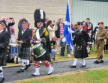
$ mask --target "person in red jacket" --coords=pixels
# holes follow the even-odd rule
[[[81,22],[83,23],[83,28],[86,32],[88,28],[85,21]]]

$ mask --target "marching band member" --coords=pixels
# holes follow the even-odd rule
[[[19,30],[18,35],[18,41],[21,46],[20,49],[19,56],[22,60],[22,64],[21,68],[18,72],[18,73],[23,72],[24,72],[24,70],[28,69],[29,65],[30,67],[30,61],[29,63],[30,57],[30,45],[31,47],[30,41],[32,36],[32,32],[29,28],[29,24],[27,20],[24,18],[25,19],[21,19],[19,22],[19,24],[22,26],[19,28],[22,28],[22,30]]]
[[[34,52],[34,58],[35,62],[36,61],[34,65],[35,67],[35,72],[31,75],[35,76],[39,76],[40,74],[40,61],[42,61],[47,68],[48,66],[49,71],[48,69],[48,75],[52,74],[53,70],[53,68],[50,63],[51,60],[50,59],[51,48],[50,47],[50,42],[49,35],[47,30],[44,26],[45,20],[45,12],[44,11],[40,9],[36,9],[35,13],[34,14],[35,26],[37,29],[36,30],[36,34],[33,38],[31,42],[33,43],[34,42],[34,47],[35,45],[40,46],[38,45],[42,44],[42,47],[37,47],[37,49],[40,49],[41,54],[39,55],[40,54],[35,54],[36,53],[38,52]],[[39,41],[40,43],[35,44],[36,42],[35,41]],[[35,56],[37,55],[37,57]]]
[[[83,27],[81,22],[78,22],[78,29],[75,33],[74,32],[75,36],[73,43],[74,41],[74,47],[75,45],[74,50],[74,56],[75,58],[73,63],[71,67],[72,68],[76,68],[77,63],[78,59],[82,59],[82,67],[86,67],[86,63],[85,58],[88,57],[87,48],[86,50],[87,44],[88,40],[89,42],[89,37],[87,33],[83,30]]]
[[[4,60],[7,54],[7,47],[9,43],[9,33],[5,30],[6,24],[7,23],[3,20],[1,21],[0,22],[0,83],[2,83],[4,80],[3,70],[2,66],[4,66]]]

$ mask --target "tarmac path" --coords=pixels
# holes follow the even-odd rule
[[[95,59],[87,59],[86,62],[87,62],[87,66],[85,68],[81,68],[81,64],[82,66],[81,61],[81,60],[78,61],[77,68],[70,68],[70,65],[74,62],[72,61],[74,60],[70,61],[56,62],[52,64],[54,68],[54,73],[52,74],[58,74],[67,72],[71,72],[83,70],[90,69],[99,68],[108,66],[108,58],[105,58],[104,61],[106,62],[99,64],[94,64]],[[28,79],[29,78],[33,78],[32,74],[34,71],[34,69],[33,64],[29,69],[22,73],[18,73],[16,72],[20,69],[19,65],[18,67],[12,67],[4,68],[5,83],[6,82],[10,82],[20,80]],[[41,65],[40,70],[41,75],[39,76],[46,76],[48,71],[48,67],[47,69],[44,65]]]

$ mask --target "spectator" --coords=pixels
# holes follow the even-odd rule
[[[56,42],[57,38],[55,34],[55,32],[57,29],[55,25],[55,23],[54,25],[50,19],[47,24],[48,27],[47,28],[48,30],[51,43],[52,45],[53,43],[53,51],[56,47]],[[53,60],[55,60],[55,56],[54,54]]]
[[[60,41],[61,39],[64,35],[64,25],[63,18],[60,18],[57,23],[57,29],[55,33],[56,33],[56,37],[58,38],[57,43],[57,54],[59,54],[60,48]]]
[[[83,23],[83,28],[86,32],[88,28],[85,21],[81,22]]]
[[[87,29],[93,29],[93,25],[90,21],[90,18],[86,18],[86,23]]]
[[[64,56],[66,43],[65,42],[66,40],[63,36],[60,41],[61,51],[61,56]]]

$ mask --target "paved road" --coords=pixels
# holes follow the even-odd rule
[[[79,62],[77,66],[77,68],[73,69],[69,67],[72,63],[74,61],[68,61],[53,63],[53,65],[55,70],[53,74],[56,74],[68,72],[72,72],[80,70],[90,69],[103,67],[108,66],[108,58],[104,59],[105,62],[101,64],[97,64],[97,65],[93,63],[95,60],[96,59],[88,59],[87,62],[87,67],[86,68],[82,68],[80,67],[81,65],[81,60],[79,60]],[[16,73],[17,69],[18,71],[20,67],[5,68],[4,70],[5,74],[4,72],[5,76],[5,82],[9,82],[13,81],[26,79],[29,78],[33,78],[32,75],[33,71],[34,73],[34,68],[32,65],[28,70],[22,73],[18,74]],[[45,66],[41,65],[41,70],[40,68],[41,74],[41,76],[43,76],[47,75],[48,70]]]

